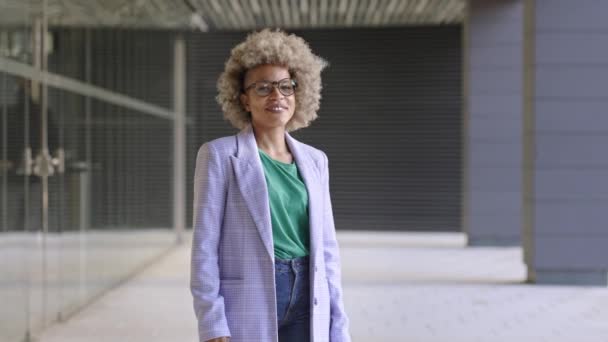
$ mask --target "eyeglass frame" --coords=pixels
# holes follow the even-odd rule
[[[268,83],[274,88],[272,89],[277,88],[282,95],[286,96],[290,96],[294,94],[297,87],[297,82],[295,79],[291,78],[285,78],[280,80],[271,82],[265,80],[251,83],[251,84],[243,89],[243,92],[246,92],[253,87],[254,87],[259,83]],[[281,90],[279,86],[279,84],[286,80],[290,80],[294,91],[290,94],[284,94]],[[260,95],[256,90],[255,92],[257,96],[264,97],[269,96],[272,92],[272,90],[266,95]]]

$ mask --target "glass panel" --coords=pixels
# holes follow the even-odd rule
[[[172,246],[175,240],[172,224],[172,120],[140,112],[99,99],[68,91],[57,85],[49,88],[45,103],[41,85],[28,79],[40,77],[37,70],[33,76],[19,67],[0,70],[0,275],[0,341],[15,342],[25,340],[30,332],[36,333],[54,321],[66,318],[92,299],[123,280]],[[144,33],[121,30],[91,30],[50,27],[48,52],[49,70],[87,84],[94,84],[115,92],[168,108],[170,104],[171,54],[169,35]],[[38,68],[43,65],[40,43],[35,33],[41,22],[42,3],[0,0],[0,57]],[[53,172],[48,178],[48,192],[44,191],[44,180],[39,175],[37,161],[46,135]],[[43,111],[40,107],[47,102],[47,129],[43,130]],[[42,208],[47,197],[48,215],[45,221]],[[18,15],[25,19],[16,22]]]
[[[49,225],[45,263],[48,283],[47,317],[66,317],[91,299],[120,282],[174,244],[175,238],[172,229],[171,155],[173,121],[112,104],[103,100],[69,92],[58,88],[49,88],[48,130],[49,148],[53,157],[64,156],[65,172],[56,174],[49,178]],[[124,60],[112,56],[128,56],[133,52],[132,45],[141,42],[140,37],[122,30],[98,32],[80,29],[53,28],[54,47],[49,58],[49,66],[53,71],[89,84],[104,84],[104,88],[124,94],[142,94],[149,102],[162,100],[167,108],[167,96],[151,96],[149,77],[157,67],[142,55],[135,59]],[[164,76],[172,72],[169,68],[158,72]],[[157,78],[165,84],[170,78]],[[140,50],[150,49],[150,46],[139,46]],[[154,88],[156,95],[163,87]],[[171,66],[170,59],[162,65]]]
[[[171,228],[171,148],[172,126],[169,121],[98,101],[93,99],[90,127],[91,151],[90,158],[91,168],[89,175],[91,182],[90,228],[86,236],[87,259],[86,264],[87,272],[86,276],[89,295],[95,295],[124,278],[160,252],[173,244],[174,236]]]
[[[49,178],[49,229],[46,240],[47,307],[46,316],[52,319],[66,317],[94,297],[120,282],[142,266],[173,245],[175,238],[171,225],[171,152],[172,126],[170,121],[71,93],[51,88],[49,92],[49,147],[54,158],[63,153],[65,157],[65,173],[57,172]]]
[[[25,249],[29,243],[26,233],[26,221],[25,205],[28,201],[28,188],[27,179],[24,175],[21,161],[22,152],[27,144],[26,138],[23,134],[24,128],[29,126],[29,119],[24,108],[24,94],[18,91],[18,85],[24,83],[22,80],[0,72],[0,103],[1,109],[0,132],[0,172],[1,176],[0,191],[0,264],[0,299],[2,303],[0,307],[0,341],[16,341],[22,339],[27,330],[28,276],[26,258],[27,254]]]
[[[40,223],[39,218],[40,188],[38,183],[32,182],[32,177],[27,175],[30,172],[27,161],[31,155],[30,147],[36,138],[32,134],[39,136],[41,129],[36,127],[39,107],[31,106],[39,97],[39,88],[33,86],[29,79],[17,75],[0,69],[0,304],[0,341],[23,341],[28,333],[31,322],[31,311],[42,312],[41,287],[35,281],[39,278],[42,268],[40,254],[35,252],[40,236],[37,232]],[[34,25],[31,14],[40,7],[40,3],[18,1],[0,0],[0,58],[33,66],[33,54],[32,33]]]

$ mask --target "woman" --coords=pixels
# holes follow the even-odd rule
[[[218,82],[218,100],[227,119],[241,131],[237,135],[216,139],[201,146],[196,161],[194,197],[194,230],[192,252],[191,287],[198,324],[200,341],[309,342],[349,342],[348,321],[343,305],[339,255],[330,200],[327,158],[323,152],[295,140],[287,132],[308,126],[318,115],[321,85],[320,73],[327,63],[312,53],[304,40],[296,36],[266,29],[249,35],[246,40],[233,49]]]

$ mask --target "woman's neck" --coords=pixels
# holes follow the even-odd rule
[[[262,149],[266,153],[272,156],[279,156],[289,154],[288,147],[285,140],[285,129],[281,127],[266,129],[262,129],[253,127],[254,133],[258,148]]]

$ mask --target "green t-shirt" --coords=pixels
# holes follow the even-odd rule
[[[307,190],[295,163],[288,164],[273,159],[264,152],[259,150],[268,189],[275,257],[281,259],[290,259],[309,255],[309,231],[308,198]]]

